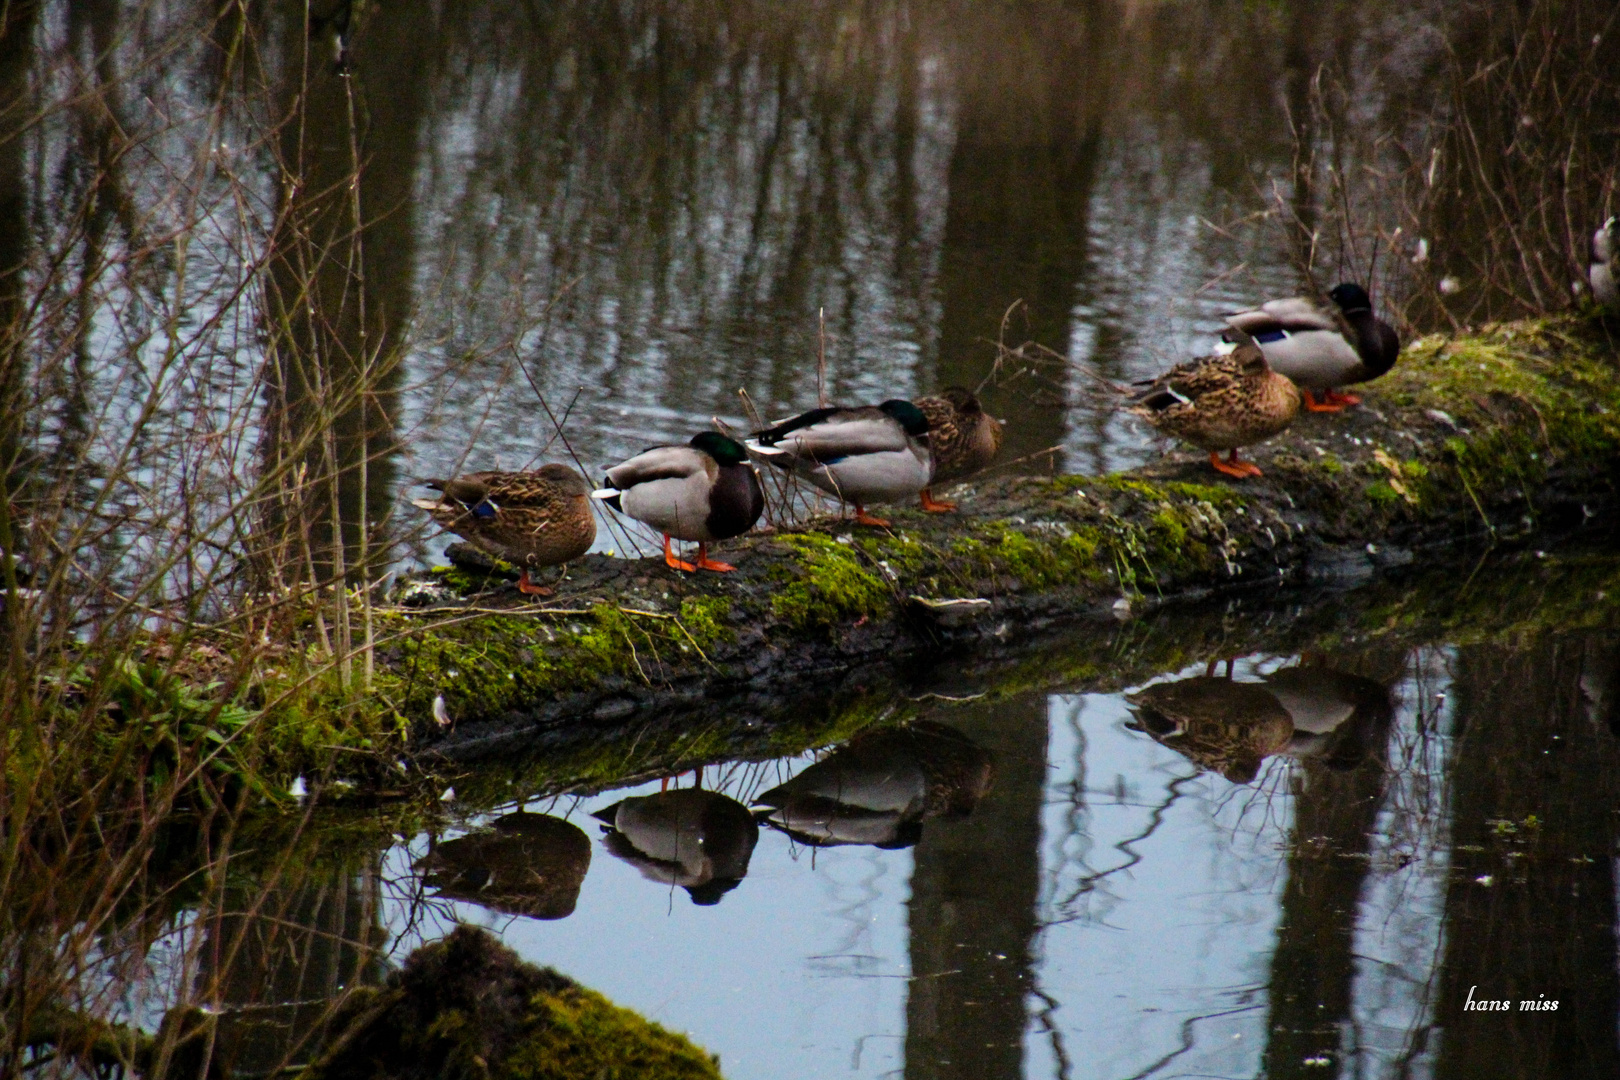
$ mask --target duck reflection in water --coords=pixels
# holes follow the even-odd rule
[[[995,770],[990,752],[950,727],[926,721],[864,733],[783,784],[757,796],[756,805],[764,821],[797,840],[813,846],[868,845],[886,849],[910,848],[920,840],[923,821],[936,817],[963,817],[970,813],[990,789]]]
[[[696,905],[712,906],[738,885],[746,874],[758,836],[758,826],[746,807],[735,799],[699,788],[688,788],[625,799],[592,815],[608,826],[602,841],[610,853],[637,867],[646,879],[684,887]]]
[[[520,811],[492,821],[487,832],[481,831],[439,843],[415,865],[425,873],[424,880],[442,898],[469,901],[499,912],[548,920],[564,918],[574,911],[581,885],[591,862],[591,844],[584,830],[557,817]]]
[[[1393,697],[1388,687],[1374,679],[1326,666],[1309,659],[1298,665],[1280,669],[1265,677],[1265,686],[1289,713],[1294,731],[1283,752],[1295,758],[1319,761],[1329,768],[1342,771],[1354,769],[1371,756],[1383,753],[1395,712]]]
[[[1315,760],[1333,769],[1354,769],[1380,744],[1394,712],[1389,690],[1373,680],[1312,662],[1274,671],[1263,683],[1235,682],[1229,661],[1225,677],[1214,676],[1214,663],[1204,675],[1155,684],[1125,698],[1136,716],[1130,727],[1179,752],[1204,770],[1217,772],[1235,785],[1254,782],[1266,757],[1276,755]]]

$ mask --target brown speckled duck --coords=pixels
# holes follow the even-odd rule
[[[1219,773],[1232,783],[1246,784],[1255,780],[1264,757],[1285,750],[1295,730],[1291,714],[1265,686],[1206,675],[1154,684],[1125,697],[1136,718],[1130,727],[1181,753],[1203,769]]]
[[[529,570],[567,562],[584,554],[595,540],[596,526],[589,499],[591,487],[578,472],[561,464],[548,464],[537,470],[516,472],[481,471],[445,480],[424,480],[422,485],[442,492],[438,499],[414,499],[412,504],[431,513],[435,522],[489,554],[523,568],[517,588],[527,595],[550,595],[551,589],[532,583]]]
[[[424,873],[424,882],[442,898],[468,901],[499,912],[547,920],[564,918],[574,911],[582,882],[592,861],[590,838],[576,825],[556,817],[519,811],[489,822],[489,827],[436,844],[415,866]]]
[[[1260,348],[1250,336],[1234,327],[1240,343],[1230,354],[1206,356],[1175,367],[1153,381],[1132,399],[1131,413],[1140,417],[1156,429],[1208,451],[1213,468],[1237,479],[1262,475],[1255,463],[1238,460],[1238,449],[1278,434],[1291,424],[1301,405],[1300,392],[1293,382],[1271,370]],[[1222,449],[1230,452],[1224,462],[1218,455]]]
[[[922,510],[933,512],[944,512],[956,509],[956,503],[934,500],[931,491],[932,485],[947,483],[973,474],[987,467],[1000,451],[1003,434],[1003,423],[985,413],[975,393],[960,386],[950,386],[938,395],[916,399],[913,403],[924,413],[929,425],[929,449],[933,464],[931,483],[920,492]]]

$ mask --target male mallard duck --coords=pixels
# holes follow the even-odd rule
[[[1173,368],[1132,399],[1131,411],[1155,428],[1208,451],[1213,468],[1238,479],[1262,474],[1256,464],[1238,460],[1237,448],[1261,441],[1286,429],[1298,411],[1301,396],[1294,383],[1270,369],[1262,350],[1240,329],[1241,342],[1231,354],[1204,357]],[[1224,463],[1218,456],[1219,449],[1231,451]]]
[[[1233,783],[1247,784],[1257,777],[1263,758],[1286,749],[1295,731],[1291,716],[1272,692],[1262,685],[1207,675],[1154,684],[1125,698],[1137,717],[1133,727],[1190,759],[1201,768],[1218,772]]]
[[[1338,387],[1375,379],[1388,371],[1399,357],[1400,341],[1392,326],[1374,316],[1369,295],[1358,284],[1340,283],[1327,295],[1341,309],[1334,314],[1301,297],[1270,301],[1257,308],[1224,316],[1229,324],[1253,337],[1273,370],[1291,379],[1303,392],[1306,410],[1332,412],[1360,403],[1358,395],[1338,393]],[[1229,331],[1225,340],[1236,340]]]
[[[1594,234],[1592,240],[1592,262],[1589,268],[1589,282],[1595,299],[1601,304],[1609,306],[1620,306],[1620,218],[1611,217]]]
[[[1371,679],[1311,662],[1274,671],[1265,678],[1265,686],[1291,716],[1294,732],[1284,752],[1293,757],[1317,759],[1334,769],[1354,768],[1386,742],[1389,725],[1393,717],[1393,703],[1388,688]]]
[[[758,838],[759,826],[744,805],[722,794],[694,787],[629,798],[592,814],[610,829],[603,841],[612,854],[636,866],[648,880],[683,886],[697,905],[714,905],[745,877]]]
[[[561,564],[585,554],[595,540],[596,526],[589,500],[590,486],[575,470],[560,464],[548,464],[537,470],[518,472],[479,471],[447,480],[428,479],[422,485],[443,492],[438,499],[414,499],[412,504],[429,512],[438,525],[459,535],[483,551],[523,568],[518,587],[526,595],[549,595],[552,590],[530,582],[529,569]]]
[[[930,483],[933,465],[929,453],[929,420],[912,401],[892,399],[875,406],[818,408],[752,435],[746,446],[773,465],[793,472],[829,494],[854,504],[858,524],[885,527],[890,523],[865,513],[865,503],[903,501],[916,495]]]
[[[866,731],[786,782],[757,796],[754,802],[765,821],[803,843],[815,846],[863,844],[886,848],[904,848],[919,842],[923,822],[934,817],[960,818],[972,812],[991,787],[995,768],[990,752],[953,728],[926,720],[904,726]]]
[[[928,442],[933,464],[932,481],[919,493],[924,511],[943,512],[956,509],[954,503],[933,500],[931,486],[968,476],[985,468],[999,452],[1003,435],[1002,423],[984,412],[975,393],[959,386],[950,386],[936,396],[919,398],[914,403],[927,419],[929,427]]]
[[[764,500],[759,480],[741,444],[717,432],[701,432],[685,445],[656,446],[607,471],[604,487],[592,495],[617,510],[662,532],[666,565],[691,573],[701,568],[719,572],[732,571],[734,566],[707,558],[707,542],[739,536],[752,528],[763,512]],[[671,550],[671,539],[699,542],[697,564],[681,561]]]

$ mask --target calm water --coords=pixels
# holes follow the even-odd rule
[[[299,379],[266,356],[266,326],[289,322],[290,345],[340,392],[363,361],[387,367],[366,407],[340,408],[337,460],[367,475],[342,482],[342,512],[423,559],[438,552],[401,498],[416,479],[466,467],[517,467],[567,456],[534,391],[567,416],[568,441],[591,473],[653,442],[686,438],[716,417],[746,427],[740,389],[770,418],[815,404],[822,311],[830,397],[873,401],[987,378],[1005,313],[1008,344],[1031,339],[1113,377],[1141,377],[1208,347],[1220,313],[1299,287],[1289,248],[1265,212],[1315,213],[1290,186],[1295,151],[1288,118],[1309,112],[1308,77],[1324,62],[1344,63],[1352,119],[1393,135],[1422,131],[1444,99],[1443,34],[1473,41],[1444,5],[1363,5],[1356,15],[1215,4],[810,2],[467,4],[398,3],[354,23],[343,71],[333,59],[340,4],[265,4],[245,20],[187,0],[160,4],[46,3],[33,28],[36,56],[0,73],[44,118],[0,155],[8,262],[29,268],[13,282],[43,350],[33,431],[50,461],[113,460],[134,436],[143,488],[115,495],[132,524],[148,517],[158,545],[175,490],[226,500],[272,429],[307,436]],[[1101,471],[1133,465],[1157,452],[1138,427],[1096,404],[1085,379],[1060,366],[1032,374],[1004,370],[984,390],[991,411],[1008,419],[1007,468]],[[1371,252],[1324,238],[1317,273],[1366,278]],[[75,94],[89,95],[104,112],[74,110]],[[172,387],[152,379],[181,356]]]
[[[1322,605],[1297,596],[1159,616],[1050,645],[1054,670],[1090,655],[1105,686],[1143,650],[1263,637],[1295,644],[1138,676],[1117,692],[1044,692],[951,701],[927,696],[908,722],[880,721],[846,740],[791,759],[711,762],[701,775],[558,795],[515,788],[507,802],[480,810],[453,800],[405,836],[365,812],[318,809],[306,824],[250,822],[235,837],[230,873],[198,880],[195,859],[233,849],[175,838],[153,860],[140,890],[153,906],[120,921],[85,989],[150,1025],[184,993],[221,1010],[240,1064],[264,1070],[316,1037],[319,1012],[349,984],[369,981],[459,920],[485,925],[532,962],[551,965],[719,1053],[728,1078],[927,1077],[1597,1077],[1620,1070],[1617,842],[1620,838],[1620,567],[1611,553],[1485,565],[1453,604],[1454,586],[1413,593],[1403,581],[1370,584]],[[1469,995],[1515,1003],[1508,1014],[1466,1011]],[[1538,611],[1562,611],[1582,629],[1540,629]],[[1518,1012],[1523,1000],[1558,1001],[1557,1011]]]
[[[1585,269],[1565,247],[1613,209],[1606,163],[1595,188],[1540,197],[1575,214],[1546,250],[1496,251],[1428,146],[1459,109],[1474,112],[1474,151],[1578,180],[1560,139],[1575,139],[1593,161],[1612,162],[1620,39],[1603,0],[1557,5],[1541,78],[1524,91],[1518,122],[1497,124],[1499,89],[1472,76],[1517,35],[1546,22],[1481,5],[1364,3],[1350,13],[1315,5],[1037,1],[1013,7],[955,0],[464,3],[277,2],[224,8],[195,0],[52,2],[19,14],[19,46],[0,59],[0,89],[25,107],[0,128],[0,267],[0,319],[17,320],[38,361],[24,379],[38,470],[92,504],[106,475],[117,516],[97,552],[110,561],[157,556],[175,533],[237,543],[231,507],[264,455],[332,436],[322,467],[342,470],[335,502],[350,542],[369,524],[372,548],[428,561],[441,546],[403,498],[420,477],[567,458],[541,393],[588,473],[721,419],[746,428],[743,390],[767,418],[813,406],[823,343],[831,399],[867,402],[984,381],[988,408],[1009,421],[1002,468],[1100,472],[1135,465],[1158,452],[1138,425],[1099,405],[1089,379],[1062,365],[992,372],[995,340],[1034,341],[1114,379],[1143,377],[1209,347],[1221,313],[1299,288],[1305,259],[1320,282],[1367,280],[1387,315],[1451,275],[1459,291],[1420,321],[1443,326],[1480,317],[1476,291],[1487,265],[1545,265],[1560,295]],[[1358,178],[1347,193],[1324,180],[1329,161]],[[1301,153],[1320,159],[1313,181],[1299,182]]]
[[[1308,672],[1288,700],[1301,723],[1327,732],[1284,731],[1250,783],[1234,783],[1141,732],[1122,694],[1030,695],[995,704],[931,708],[924,715],[988,751],[995,784],[966,817],[925,821],[915,846],[890,850],[864,842],[816,849],[769,826],[761,831],[744,879],[712,907],[698,904],[663,872],[615,856],[592,812],[630,795],[659,796],[659,784],[531,806],[577,823],[595,845],[574,913],[550,922],[463,902],[437,903],[416,931],[435,936],[457,918],[490,926],[529,959],[557,966],[719,1053],[728,1077],[1603,1076],[1617,1070],[1615,773],[1620,639],[1611,633],[1545,637],[1514,648],[1435,646],[1404,652],[1337,650],[1323,657],[1238,657],[1233,677],[1255,687],[1281,672]],[[710,788],[744,801],[810,762],[707,772]],[[1460,1008],[1474,985],[1478,996],[1559,1000],[1558,1013],[1475,1016]],[[383,856],[383,876],[401,882],[430,846],[424,836]],[[852,802],[871,801],[876,777],[855,767],[844,779]],[[1353,706],[1335,679],[1353,671],[1374,692]],[[384,905],[384,922],[396,936],[414,908],[400,901]],[[906,762],[884,759],[876,770],[901,785]],[[1202,677],[1203,665],[1161,679]],[[871,837],[866,821],[845,829]]]

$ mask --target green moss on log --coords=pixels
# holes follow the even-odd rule
[[[781,586],[771,603],[772,614],[797,631],[823,630],[853,619],[869,618],[884,611],[892,602],[892,590],[877,568],[848,537],[832,537],[818,533],[779,536],[778,542],[792,552],[793,558],[781,566],[777,573]]]
[[[1393,372],[1368,386],[1364,407],[1333,416],[1303,415],[1287,433],[1253,451],[1266,476],[1239,485],[1212,474],[1201,455],[1181,454],[1128,473],[1104,476],[1014,477],[979,482],[956,515],[894,508],[892,532],[830,522],[728,542],[724,556],[739,567],[734,574],[679,574],[658,561],[588,556],[572,566],[554,601],[538,607],[503,585],[502,571],[437,570],[432,581],[453,593],[427,613],[392,608],[377,615],[376,677],[309,677],[321,662],[314,648],[294,643],[286,664],[220,694],[260,715],[244,728],[275,750],[264,759],[290,775],[356,749],[396,753],[431,745],[440,736],[431,705],[442,696],[453,725],[517,722],[546,709],[546,723],[619,716],[678,684],[686,695],[797,671],[832,670],[990,633],[1000,636],[1142,595],[1167,597],[1225,586],[1305,580],[1319,565],[1359,558],[1368,547],[1435,545],[1472,535],[1527,535],[1550,508],[1613,503],[1620,462],[1620,369],[1613,343],[1593,319],[1565,318],[1490,327],[1468,336],[1424,338],[1410,346]],[[982,623],[941,627],[909,598],[990,600]],[[702,747],[662,743],[663,758],[688,761]],[[569,767],[580,777],[606,775],[606,765],[582,760]]]

